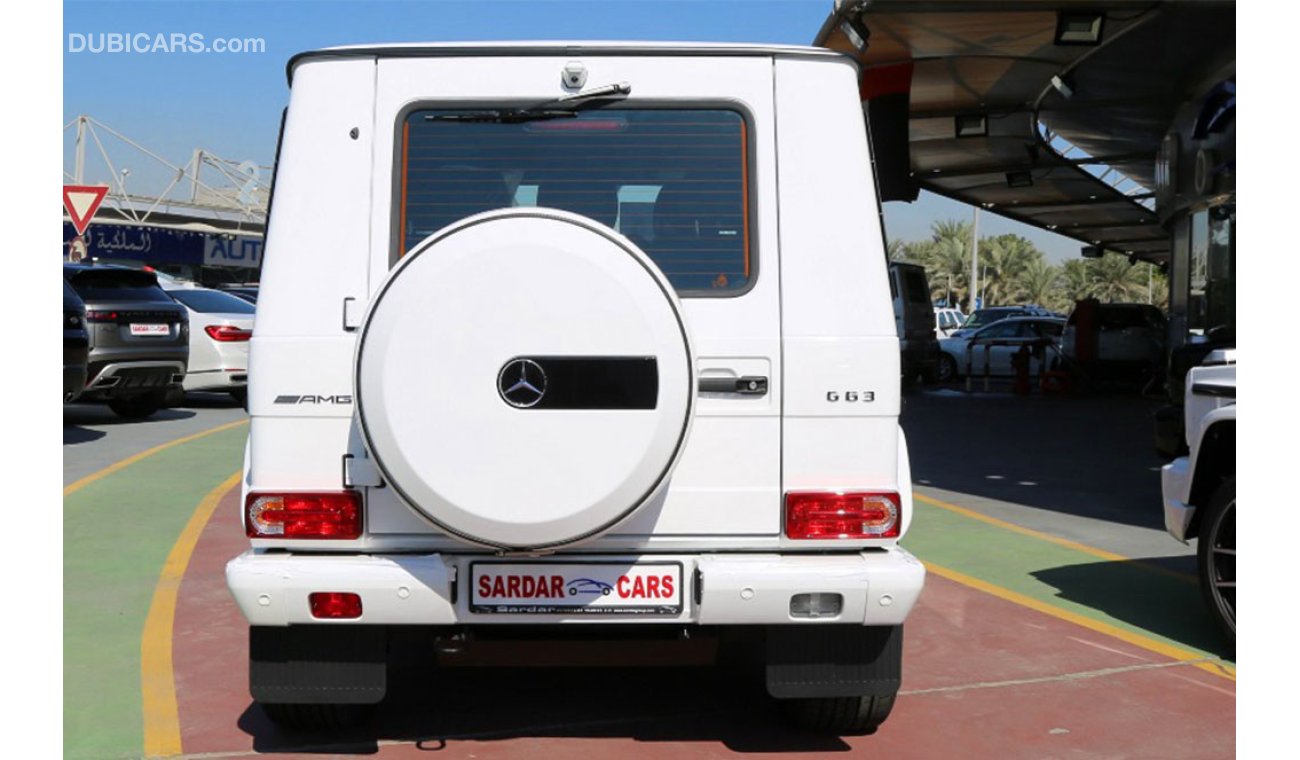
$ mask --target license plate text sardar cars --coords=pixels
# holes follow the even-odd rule
[[[477,613],[632,614],[678,614],[681,610],[682,565],[676,562],[657,563],[583,563],[561,564],[533,563],[473,563],[470,574],[471,610]]]

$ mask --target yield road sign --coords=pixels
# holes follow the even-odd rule
[[[83,235],[91,220],[108,192],[109,186],[63,185],[63,203],[79,236]]]

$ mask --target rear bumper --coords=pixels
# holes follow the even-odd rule
[[[220,369],[216,370],[197,372],[189,372],[184,376],[183,387],[185,391],[202,391],[206,390],[225,391],[247,387],[247,370],[240,369],[236,370]]]
[[[92,362],[90,366],[90,382],[82,396],[87,400],[101,400],[139,395],[152,392],[179,389],[185,374],[186,366],[184,361],[137,361],[100,364]]]
[[[79,364],[65,364],[63,368],[63,395],[65,400],[71,400],[80,394],[85,387],[87,376],[87,368],[85,363]]]
[[[654,616],[631,614],[488,614],[471,612],[468,593],[470,562],[492,559],[481,555],[299,555],[250,550],[227,563],[227,585],[248,622],[255,626],[281,626],[293,624],[448,625],[464,624],[621,623],[665,623],[710,625],[821,624],[901,625],[924,587],[925,569],[918,559],[899,547],[841,555],[738,554],[611,556],[601,560],[681,562],[684,569],[681,612]],[[362,617],[339,622],[312,618],[307,595],[317,591],[352,592],[362,596]],[[790,615],[791,596],[804,593],[839,593],[844,599],[839,615],[800,619]],[[555,556],[543,561],[567,562],[573,557]]]
[[[1186,544],[1194,536],[1189,535],[1190,527],[1195,514],[1195,507],[1185,502],[1190,491],[1191,475],[1188,457],[1181,457],[1162,467],[1161,473],[1163,509],[1166,529],[1174,538]]]

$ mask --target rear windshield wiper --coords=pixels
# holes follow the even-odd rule
[[[566,118],[575,118],[580,110],[601,105],[613,100],[625,98],[631,91],[630,83],[622,82],[568,95],[525,108],[454,112],[425,116],[427,121],[518,123]]]

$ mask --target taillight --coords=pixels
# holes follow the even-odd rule
[[[246,501],[246,534],[253,538],[321,539],[355,539],[361,535],[362,513],[360,493],[353,491],[322,493],[272,494],[260,493],[249,494]]]
[[[93,310],[87,309],[85,318],[87,322],[117,322],[119,318],[119,313],[115,311]]]
[[[789,492],[785,498],[785,535],[793,539],[839,539],[898,538],[901,522],[901,507],[897,492],[833,492]]]
[[[355,619],[360,617],[362,612],[362,604],[359,594],[348,592],[314,592],[309,595],[309,605],[312,616],[319,619]]]
[[[220,342],[233,342],[248,341],[252,335],[252,331],[243,329],[229,325],[209,325],[204,328],[206,333],[214,340]]]

